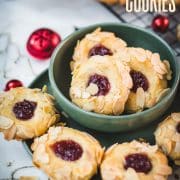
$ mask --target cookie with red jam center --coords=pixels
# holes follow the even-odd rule
[[[92,56],[89,60],[85,62],[77,69],[73,73],[70,90],[70,96],[73,102],[81,108],[87,111],[92,111],[97,113],[117,115],[120,114],[124,111],[125,104],[127,100],[129,94],[132,87],[132,81],[129,72],[130,69],[120,61],[113,56]]]
[[[70,128],[66,127],[51,127],[48,132],[48,133],[40,137],[35,139],[32,145],[33,155],[33,163],[38,167],[42,169],[50,178],[55,179],[91,179],[92,176],[97,173],[98,168],[101,162],[104,151],[100,144],[95,138],[88,134],[84,132]]]
[[[168,166],[168,161],[165,155],[160,151],[158,149],[157,145],[153,146],[152,146],[147,143],[142,143],[134,140],[128,143],[116,144],[112,145],[105,153],[100,169],[101,169],[101,175],[103,180],[124,179],[137,179],[141,180],[150,179],[155,179],[157,178],[162,179],[166,179],[168,175],[172,173],[171,167]]]
[[[19,88],[14,88],[9,91],[5,92],[0,95],[0,129],[4,134],[5,139],[9,140],[13,139],[17,139],[19,140],[23,139],[27,139],[39,136],[46,132],[47,129],[58,120],[59,116],[54,106],[54,98],[50,95],[40,89],[31,89],[23,87],[17,87]]]
[[[133,82],[133,85],[126,104],[125,111],[129,113],[133,113],[137,112],[142,111],[145,109],[153,107],[156,103],[157,103],[167,94],[169,90],[168,86],[168,82],[171,78],[172,71],[171,71],[169,62],[166,60],[162,60],[160,59],[160,55],[157,53],[152,53],[151,51],[140,48],[139,48],[127,47],[129,48],[125,48],[122,51],[117,53],[116,55],[120,61],[128,65],[130,69],[130,75]]]
[[[100,27],[99,29],[98,27],[96,30],[92,32],[85,35],[85,37],[78,41],[76,47],[75,47],[72,59],[73,59],[70,64],[71,68],[72,71],[78,67],[82,65],[82,63],[87,62],[90,57],[95,56],[113,56],[117,51],[121,51],[121,48],[126,47],[126,42],[121,39],[121,38],[116,36],[115,34],[111,32],[101,31]]]

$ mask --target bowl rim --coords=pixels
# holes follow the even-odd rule
[[[151,31],[143,28],[132,25],[131,25],[124,23],[111,23],[106,22],[108,23],[99,23],[84,27],[72,33],[65,38],[55,49],[51,57],[50,64],[48,71],[48,72],[50,83],[53,88],[55,92],[61,99],[61,100],[69,106],[76,111],[79,111],[80,113],[98,118],[109,119],[107,118],[114,120],[124,119],[124,120],[133,118],[137,116],[142,116],[148,113],[150,113],[157,109],[169,98],[174,94],[178,86],[180,77],[180,72],[178,71],[179,65],[175,56],[174,52],[168,44],[161,38],[157,35]],[[54,71],[53,71],[55,59],[58,52],[64,45],[67,42],[73,37],[78,35],[89,29],[95,30],[96,28],[100,27],[104,28],[103,27],[109,26],[126,27],[138,30],[151,36],[152,36],[160,41],[168,50],[172,56],[175,64],[175,69],[176,75],[174,78],[174,83],[173,83],[171,88],[167,95],[159,102],[152,107],[143,111],[130,114],[111,115],[99,114],[94,112],[86,111],[76,105],[67,98],[61,91],[57,86],[54,77]]]

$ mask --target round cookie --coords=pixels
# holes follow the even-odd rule
[[[110,32],[105,32],[100,30],[102,29],[98,28],[96,30],[91,33],[87,34],[82,40],[78,41],[74,51],[73,57],[73,61],[71,61],[70,66],[71,66],[71,70],[74,70],[74,68],[79,66],[90,57],[93,56],[97,55],[104,56],[106,55],[111,56],[116,53],[119,49],[126,46],[126,42],[115,36],[114,33]]]
[[[116,115],[122,113],[124,110],[125,103],[128,97],[130,90],[129,90],[132,86],[132,81],[129,75],[129,68],[119,61],[115,61],[114,56],[92,56],[89,60],[85,62],[77,69],[73,71],[73,73],[70,91],[70,96],[73,102],[84,110],[91,111],[98,113],[107,114],[112,114]]]
[[[125,49],[115,55],[122,61],[126,63],[130,68],[130,74],[133,81],[133,86],[126,104],[125,110],[128,112],[132,113],[136,112],[141,111],[146,108],[149,108],[153,106],[164,96],[168,93],[169,89],[167,85],[167,80],[171,79],[172,70],[171,72],[170,67],[168,60],[161,61],[158,53],[152,53],[151,51],[142,49],[143,48],[123,48]]]
[[[32,145],[33,155],[33,163],[38,167],[42,169],[51,179],[56,180],[68,179],[79,180],[83,180],[81,179],[87,180],[91,178],[97,171],[99,165],[100,165],[101,161],[104,151],[100,145],[97,140],[90,135],[84,132],[69,128],[65,127],[51,127],[48,132],[48,133],[40,137],[35,139]]]
[[[0,131],[4,133],[4,137],[8,140],[15,139],[19,140],[23,139],[27,139],[42,135],[51,125],[55,123],[55,122],[59,117],[53,103],[54,99],[52,96],[46,93],[40,89],[30,89],[22,87],[18,87],[20,88],[15,88],[11,90],[0,94]]]
[[[171,115],[166,118],[163,122],[161,122],[155,132],[155,136],[156,142],[157,143],[159,147],[161,147],[164,152],[165,153],[172,159],[174,160],[175,164],[180,165],[180,113],[172,113]]]
[[[167,176],[171,174],[172,172],[171,168],[168,166],[168,162],[166,157],[163,153],[159,151],[157,145],[153,146],[150,145],[146,143],[141,143],[137,141],[133,141],[129,143],[115,144],[108,149],[105,153],[100,169],[101,169],[101,175],[103,180],[113,180],[117,179],[132,180],[142,180],[163,179],[167,179]]]

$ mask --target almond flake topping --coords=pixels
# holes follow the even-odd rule
[[[136,94],[136,103],[138,107],[143,108],[144,108],[145,100],[145,93],[143,89],[144,88],[138,88]]]
[[[97,85],[93,83],[90,83],[88,87],[86,88],[86,92],[91,93],[89,94],[94,95],[98,93],[98,89],[99,90]]]
[[[12,120],[4,116],[0,116],[0,128],[3,129],[9,129],[14,123]]]
[[[172,113],[171,116],[174,121],[179,122],[180,122],[180,113]]]
[[[176,142],[176,143],[175,147],[174,152],[179,153],[180,153],[180,142]]]

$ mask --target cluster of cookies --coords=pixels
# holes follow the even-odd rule
[[[21,87],[19,88],[15,88],[7,92],[0,94],[0,131],[4,133],[4,137],[8,140],[14,139],[21,140],[35,138],[31,147],[33,151],[33,163],[39,168],[45,171],[50,178],[54,180],[61,180],[66,179],[71,180],[90,179],[98,170],[100,168],[102,180],[111,180],[120,179],[124,180],[135,179],[139,180],[152,179],[166,179],[171,174],[172,170],[168,165],[168,160],[162,151],[173,159],[178,166],[180,163],[180,113],[173,113],[164,121],[160,124],[155,132],[155,136],[157,145],[152,146],[147,143],[139,142],[135,140],[129,143],[115,144],[110,147],[106,151],[94,137],[84,132],[70,128],[61,126],[57,127],[49,127],[59,120],[59,115],[54,106],[54,98],[50,95],[46,93],[46,88],[40,89],[32,89]]]
[[[99,28],[93,32],[86,35],[82,40],[78,41],[74,51],[73,60],[69,63],[72,71],[72,79],[70,91],[70,96],[73,102],[81,108],[85,110],[103,114],[114,115],[118,115],[124,112],[132,113],[144,110],[153,106],[168,92],[168,80],[171,80],[172,71],[171,71],[169,62],[166,60],[161,61],[159,54],[141,48],[127,47],[127,43],[111,32],[104,32]]]

